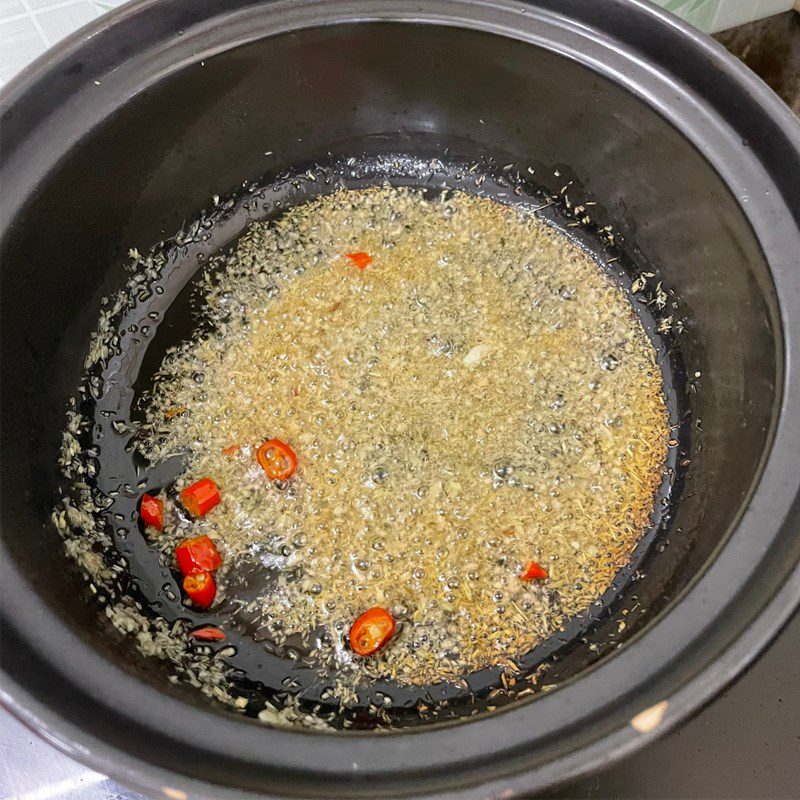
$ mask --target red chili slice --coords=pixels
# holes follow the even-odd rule
[[[360,615],[353,624],[349,632],[349,638],[351,649],[360,656],[370,656],[383,647],[392,636],[395,630],[395,620],[387,610],[381,607],[374,607]]]
[[[289,445],[277,439],[270,439],[259,447],[256,453],[257,460],[270,480],[286,480],[295,472],[298,463],[297,456]]]
[[[183,589],[187,595],[198,608],[205,609],[211,606],[216,596],[216,587],[213,576],[210,572],[203,572],[193,575],[187,575],[183,581]]]
[[[191,637],[199,641],[223,641],[226,637],[224,632],[220,629],[213,626],[201,627],[190,632]]]
[[[357,267],[363,270],[372,263],[373,259],[368,253],[359,251],[360,252],[351,252],[346,254],[348,259]]]
[[[145,493],[142,497],[140,507],[140,515],[145,525],[156,529],[161,532],[164,526],[163,515],[163,502],[157,498]]]
[[[215,571],[222,563],[222,559],[213,541],[206,534],[194,538],[183,540],[177,547],[175,553],[179,568],[182,574],[186,576]]]
[[[207,513],[221,501],[220,491],[214,481],[208,478],[204,478],[199,481],[191,485],[180,492],[180,499],[182,504],[191,515],[196,517],[205,515]]]
[[[528,562],[520,576],[521,580],[526,581],[543,580],[548,578],[549,574],[547,570],[536,562],[534,561]]]

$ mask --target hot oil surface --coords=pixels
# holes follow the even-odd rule
[[[219,538],[226,560],[224,603],[210,614],[243,631],[235,664],[277,691],[298,692],[313,703],[387,706],[417,703],[430,688],[399,690],[397,684],[432,684],[468,673],[467,683],[439,684],[433,695],[462,697],[497,680],[496,664],[528,666],[562,622],[601,596],[630,557],[651,513],[666,455],[666,412],[653,350],[627,299],[591,259],[562,236],[493,202],[457,195],[445,200],[382,189],[324,199],[286,213],[276,228],[258,224],[242,239],[225,270],[210,271],[205,330],[163,370],[155,404],[143,403],[149,423],[127,442],[129,450],[144,450],[162,474],[140,466],[138,480],[153,488],[168,486],[185,466],[177,487],[209,474],[221,485],[225,503],[200,523],[173,518],[172,534],[143,548],[137,535],[126,537],[132,570],[145,586],[162,586],[159,611],[182,614],[167,558],[155,559],[154,548],[170,552],[175,538],[206,531]],[[378,658],[354,664],[342,641],[350,620],[374,603],[389,606],[405,624],[399,637]],[[269,485],[251,455],[255,446],[272,435],[294,443],[302,470],[287,488]],[[548,566],[549,581],[532,586],[519,582],[518,569],[531,558]],[[375,260],[362,274],[344,257],[349,250],[368,250]],[[161,343],[147,354],[148,373],[163,352]],[[189,335],[186,312],[172,334]],[[284,659],[297,666],[287,686]],[[234,458],[221,454],[232,443],[242,448]],[[370,678],[359,698],[352,692],[365,677]],[[175,269],[172,298],[181,282]],[[134,357],[125,376],[136,375]],[[319,681],[318,666],[332,678]]]

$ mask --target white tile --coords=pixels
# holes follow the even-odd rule
[[[758,0],[721,0],[712,24],[711,29],[713,32],[724,30],[753,21],[758,18]]]
[[[657,4],[680,17],[692,25],[704,31],[708,31],[715,15],[720,2],[725,2],[725,0],[654,0]]]
[[[7,81],[38,55],[45,50],[45,44],[30,18],[23,18],[0,23],[0,79]]]
[[[46,9],[59,5],[64,5],[65,0],[26,0],[28,7],[34,11]]]
[[[26,9],[21,0],[0,0],[0,22],[11,16],[22,15],[26,13]]]
[[[794,4],[793,0],[758,0],[758,7],[759,17],[762,18],[787,11],[793,8]]]
[[[87,0],[83,0],[71,5],[37,13],[36,18],[50,44],[53,44],[100,15],[99,11]]]
[[[714,19],[711,30],[715,32],[724,30],[792,9],[793,0],[720,0],[720,6]]]

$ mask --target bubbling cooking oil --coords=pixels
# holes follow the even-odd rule
[[[221,596],[246,611],[250,626],[279,644],[299,634],[318,662],[361,681],[385,677],[403,684],[429,684],[493,665],[506,666],[557,631],[566,618],[584,610],[607,589],[649,524],[666,457],[669,420],[653,347],[625,295],[586,252],[529,212],[458,192],[431,199],[416,190],[383,187],[339,192],[290,209],[279,220],[253,224],[221,267],[205,276],[204,330],[169,354],[163,362],[149,407],[142,449],[151,462],[184,453],[186,466],[179,487],[209,476],[220,486],[223,503],[198,521],[178,520],[158,541],[167,553],[186,535],[209,534],[222,551]],[[347,646],[347,630],[358,615],[372,606],[386,606],[401,624],[388,646],[367,660],[355,657]],[[256,448],[270,437],[288,442],[299,456],[299,470],[286,482],[270,482],[255,459]],[[255,564],[265,577],[260,592],[237,598],[237,572]],[[532,559],[549,572],[545,580],[524,583],[519,575]],[[362,270],[346,254],[366,252],[372,261]]]

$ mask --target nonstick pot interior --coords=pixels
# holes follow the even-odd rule
[[[648,707],[668,699],[663,728],[707,698],[753,655],[788,613],[797,593],[798,538],[791,522],[797,506],[800,399],[791,348],[798,331],[800,148],[797,127],[764,87],[739,72],[714,46],[632,2],[480,4],[450,0],[423,4],[293,3],[139,3],[115,17],[96,38],[75,38],[13,85],[3,98],[2,383],[3,664],[9,703],[27,720],[80,749],[84,758],[141,786],[172,785],[222,793],[236,790],[302,796],[436,793],[539,787],[633,746],[642,737],[627,721]],[[122,286],[127,249],[145,250],[178,231],[219,196],[243,192],[301,164],[392,153],[531,168],[535,186],[557,196],[567,184],[572,203],[595,203],[593,218],[616,230],[620,271],[651,270],[677,304],[671,313],[684,329],[668,340],[680,411],[680,456],[669,513],[625,595],[587,633],[560,652],[547,680],[564,686],[497,714],[410,733],[319,735],[268,730],[210,705],[192,691],[166,683],[160,664],[141,658],[99,619],[49,522],[58,482],[56,459],[67,399],[74,392],[102,298]]]

